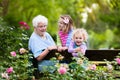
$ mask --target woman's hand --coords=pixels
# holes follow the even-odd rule
[[[51,46],[47,47],[48,51],[55,50],[57,50],[57,46]]]

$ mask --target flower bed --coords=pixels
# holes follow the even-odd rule
[[[60,80],[58,79],[65,80],[117,80],[115,79],[119,78],[120,72],[116,72],[114,64],[115,65],[118,67],[119,61],[120,58],[117,58],[120,56],[116,56],[118,57],[115,59],[116,60],[110,61],[105,60],[106,65],[104,66],[100,66],[96,63],[93,63],[92,61],[92,63],[85,57],[81,55],[80,54],[79,58],[77,57],[73,57],[73,62],[72,62],[69,64],[61,63],[57,63],[56,66],[57,68],[55,72],[51,74],[52,73],[44,73],[44,76],[41,78],[40,79],[46,80],[44,79],[53,80]],[[53,58],[55,59],[51,59],[53,60],[57,60],[59,58]]]
[[[118,70],[120,70],[120,66],[119,68],[120,62],[120,56],[118,55],[113,61],[109,61],[105,60],[106,65],[105,66],[101,66],[97,65],[97,63],[90,62],[87,58],[82,55],[79,55],[79,57],[73,57],[72,60],[73,60],[72,62],[68,64],[64,63],[60,63],[64,58],[63,56],[58,53],[56,53],[56,57],[51,58],[52,61],[57,61],[56,66],[55,64],[56,69],[57,70],[52,73],[44,72],[42,76],[39,77],[39,80],[61,80],[59,79],[64,80],[114,80],[119,77],[120,73],[119,71],[115,71]],[[4,79],[11,80],[16,79],[21,80],[34,79],[33,73],[34,69],[35,68],[29,68],[30,65],[31,67],[31,63],[28,62],[28,51],[26,49],[22,48],[18,51],[12,51],[8,57],[9,61],[8,62],[4,60],[3,61],[0,65],[3,65],[1,66],[0,67],[0,72],[1,76],[0,79]]]
[[[0,80],[5,80],[3,79],[8,80],[22,80],[29,79],[31,76],[28,75],[34,71],[29,69],[28,68],[28,53],[27,55],[28,51],[26,49],[22,48],[20,48],[19,51],[11,51],[9,55],[8,55],[6,60],[6,58],[2,58],[5,60],[2,60],[1,64],[0,62],[0,72],[1,76],[0,74]]]

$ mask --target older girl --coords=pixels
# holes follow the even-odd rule
[[[72,36],[73,28],[74,28],[74,24],[72,18],[68,15],[61,15],[58,22],[59,31],[58,32],[58,41],[61,45],[61,47],[58,47],[58,51],[62,51],[67,50],[71,40]],[[58,43],[58,45],[59,45],[59,44]]]

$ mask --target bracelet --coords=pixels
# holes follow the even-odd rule
[[[51,51],[47,46],[47,50],[50,52]]]

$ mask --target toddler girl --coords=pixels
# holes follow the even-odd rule
[[[70,43],[70,45],[68,49],[68,51],[70,54],[71,52],[74,57],[78,57],[78,53],[83,53],[81,54],[85,55],[85,52],[87,48],[86,42],[88,37],[88,35],[85,29],[81,28],[74,30],[72,40]]]

